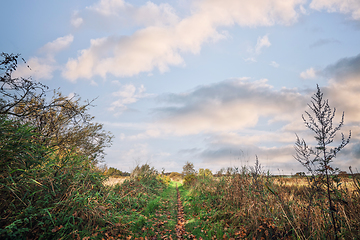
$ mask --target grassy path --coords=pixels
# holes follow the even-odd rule
[[[205,239],[235,239],[239,234],[234,231],[226,222],[228,218],[232,217],[232,215],[226,216],[219,216],[216,207],[219,207],[217,201],[209,195],[201,194],[197,193],[195,194],[186,189],[180,185],[179,190],[182,200],[185,218],[185,234],[183,235],[184,239],[196,239],[200,240]]]
[[[135,221],[130,222],[130,229],[133,237],[126,239],[177,239],[175,230],[177,214],[177,209],[176,205],[177,201],[176,196],[176,182],[171,182],[167,188],[156,198],[148,202],[146,209],[137,217]]]
[[[183,187],[181,183],[172,181],[167,188],[156,197],[147,202],[147,206],[141,210],[135,210],[128,216],[129,222],[127,222],[129,232],[124,236],[128,239],[150,240],[151,239],[168,239],[172,240],[179,239],[229,239],[232,234],[228,234],[223,222],[213,221],[212,217],[216,214],[207,201],[206,196],[193,197],[190,191]]]

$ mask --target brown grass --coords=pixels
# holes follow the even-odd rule
[[[118,178],[109,177],[103,184],[106,186],[115,186],[117,184],[121,184],[127,179],[129,179],[129,177],[116,177]]]
[[[236,229],[240,226],[246,226],[247,233],[251,233],[248,237],[262,238],[267,239],[291,239],[295,238],[300,239],[330,239],[334,238],[327,202],[322,189],[312,192],[305,177],[297,178],[269,177],[262,175],[239,174],[215,179],[209,179],[205,181],[198,179],[197,183],[194,187],[194,191],[198,192],[199,196],[210,193],[213,196],[221,196],[213,206],[218,212],[217,219],[226,219],[228,225],[232,226]],[[360,194],[353,182],[346,178],[338,189],[339,198],[333,196],[336,204],[336,214],[341,233],[344,239],[353,239],[357,238],[360,231]]]

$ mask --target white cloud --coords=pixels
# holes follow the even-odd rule
[[[45,79],[45,80],[50,79],[53,77],[53,72],[56,68],[55,64],[54,63],[52,59],[33,57],[28,60],[26,64],[23,64],[19,65],[15,72],[14,71],[13,76],[14,78],[19,77],[29,78],[30,76],[34,79],[36,80]]]
[[[319,11],[323,9],[327,10],[329,12],[339,12],[345,14],[351,14],[351,17],[355,20],[360,20],[360,1],[356,0],[313,0],[310,5],[310,8],[312,8]]]
[[[49,56],[53,57],[55,53],[56,53],[68,47],[72,43],[74,39],[73,35],[69,34],[69,35],[62,37],[60,37],[55,40],[44,45],[39,51],[42,53],[44,53]]]
[[[308,68],[310,69],[305,70],[307,71],[301,72],[300,77],[304,79],[312,79],[316,78],[316,70],[315,72],[314,68]]]
[[[285,2],[281,0],[263,0],[240,2],[236,0],[226,0],[222,1],[204,1],[194,2],[193,14],[179,21],[171,7],[163,5],[158,6],[148,3],[144,9],[157,9],[148,12],[163,13],[168,20],[168,25],[158,25],[154,23],[150,26],[137,31],[129,37],[118,37],[114,36],[96,39],[92,39],[89,48],[82,50],[77,58],[68,60],[63,76],[73,81],[79,78],[85,78],[89,79],[96,75],[104,77],[109,73],[118,77],[132,76],[142,72],[151,72],[155,67],[161,72],[167,71],[170,66],[184,64],[181,54],[188,52],[195,54],[199,53],[202,45],[206,42],[218,40],[227,37],[217,31],[218,27],[236,24],[243,26],[268,26],[276,24],[289,25],[296,21],[299,14],[297,8],[305,0],[289,0]],[[90,8],[101,13],[102,15],[112,17],[120,9],[130,7],[127,2],[116,0],[103,0]],[[266,36],[259,40],[258,50],[270,44]],[[138,19],[140,15],[145,21],[150,18],[137,13],[146,11],[140,7],[131,17]],[[163,20],[164,16],[156,14]]]
[[[80,17],[76,17],[78,18],[73,18],[71,19],[71,23],[73,26],[77,28],[77,27],[81,26],[82,22],[83,24],[83,19]]]
[[[255,45],[255,50],[256,54],[260,54],[262,48],[271,46],[271,44],[269,40],[267,35],[266,35],[262,37],[258,37],[256,47]]]
[[[130,4],[122,0],[101,0],[101,1],[93,5],[86,8],[88,10],[87,15],[85,13],[85,20],[91,22],[91,18],[95,18],[106,23],[107,27],[111,26],[118,27],[119,23],[124,22],[131,25],[135,24],[145,26],[164,26],[171,25],[177,23],[179,19],[174,10],[168,3],[164,3],[157,5],[149,1],[145,5],[137,7]]]
[[[111,103],[109,108],[107,109],[110,111],[115,111],[115,110],[119,111],[117,114],[121,113],[127,109],[128,109],[127,105],[134,103],[136,103],[139,99],[147,97],[152,96],[151,94],[147,94],[145,93],[146,89],[142,84],[140,87],[136,88],[134,85],[130,84],[125,84],[127,85],[122,85],[119,91],[111,93],[113,94],[111,95],[119,99]]]
[[[103,15],[108,16],[113,15],[117,15],[118,11],[124,8],[128,5],[129,6],[124,0],[101,0],[101,1],[91,6],[87,7],[87,9],[93,10]]]
[[[18,66],[17,70],[14,72],[13,77],[23,77],[27,78],[31,76],[36,80],[43,79],[51,79],[53,76],[53,72],[59,68],[56,63],[55,54],[63,50],[69,46],[73,41],[74,38],[71,34],[66,36],[57,38],[57,39],[44,45],[44,46],[39,49],[39,52],[45,56],[41,57],[32,57],[28,60],[26,64],[22,64]]]
[[[270,63],[270,66],[272,66],[276,68],[278,68],[280,66],[277,62],[273,61]]]

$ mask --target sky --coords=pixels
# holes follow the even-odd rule
[[[314,135],[305,125],[302,119],[318,84],[332,108],[336,108],[335,124],[341,120],[341,114],[345,112],[344,125],[341,130],[346,136],[351,132],[351,141],[334,159],[333,165],[348,172],[348,167],[360,169],[360,0],[354,0],[198,0],[148,1],[104,0],[38,1],[16,0],[2,2],[0,52],[19,53],[27,62],[31,70],[21,63],[14,76],[31,77],[68,96],[79,95],[83,99],[96,99],[89,113],[115,137],[111,148],[106,149],[105,165],[129,172],[138,164],[149,164],[159,170],[180,172],[187,161],[194,163],[195,169],[208,168],[215,172],[224,167],[252,166],[257,156],[263,168],[273,174],[293,174],[306,169],[294,159],[296,134],[312,146],[316,145]],[[340,143],[340,131],[333,143]]]

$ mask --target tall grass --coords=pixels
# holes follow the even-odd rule
[[[260,164],[256,161],[255,167],[243,170],[233,169],[231,175],[224,175],[220,177],[198,177],[189,188],[190,194],[187,198],[186,214],[190,215],[189,220],[188,231],[196,231],[196,226],[202,226],[203,231],[197,233],[205,239],[209,239],[214,236],[223,237],[266,239],[335,239],[332,229],[331,213],[327,209],[328,204],[327,199],[316,195],[312,198],[312,202],[309,206],[309,196],[313,194],[311,186],[307,185],[305,177],[295,177],[291,179],[270,175],[261,170]],[[337,192],[342,200],[336,203],[340,239],[358,239],[360,230],[360,199],[359,190],[349,179],[343,179],[344,184],[340,185]]]

